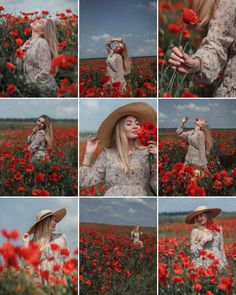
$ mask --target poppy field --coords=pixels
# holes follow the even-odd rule
[[[56,252],[63,256],[63,264],[54,264],[52,271],[45,270],[41,270],[41,251],[39,245],[31,241],[28,248],[18,244],[18,241],[20,236],[19,231],[15,230],[0,229],[0,232],[6,241],[0,246],[0,295],[11,294],[26,294],[37,295],[56,294],[61,295],[65,294],[72,295],[78,294],[78,275],[77,273],[78,261],[77,257],[78,249],[71,253],[69,249],[65,248],[60,248],[58,245],[51,243],[52,255],[56,255]],[[53,260],[54,256],[49,259]]]
[[[161,223],[159,226],[159,295],[169,294],[184,295],[190,294],[195,295],[213,295],[236,294],[236,288],[235,282],[236,278],[235,274],[236,260],[236,244],[235,225],[236,219],[230,216],[217,220],[216,223],[222,227],[224,239],[224,247],[228,263],[227,269],[219,271],[218,260],[211,256],[212,263],[207,269],[200,267],[195,269],[191,259],[190,246],[190,232],[193,226],[174,220],[170,223]],[[202,251],[200,255],[205,256],[207,255],[206,251]]]
[[[204,170],[199,174],[197,174],[193,167],[185,166],[183,165],[188,146],[188,140],[178,138],[175,132],[171,130],[167,131],[161,130],[159,134],[159,195],[162,196],[236,196],[236,150],[235,146],[236,136],[236,129],[230,130],[212,130],[213,144],[210,154],[208,157],[208,170]]]
[[[106,85],[110,82],[110,77],[106,75],[106,59],[96,59],[80,60],[80,97],[157,97],[157,62],[155,57],[141,57],[139,58],[132,58],[132,65],[131,73],[126,76],[127,85],[125,93],[121,91],[121,82],[115,82],[110,85]]]
[[[145,247],[141,248],[132,244],[130,237],[130,232],[134,229],[130,226],[120,226],[101,224],[80,224],[80,295],[91,294],[115,294],[119,295],[144,294],[148,294],[153,295],[157,293],[156,287],[157,283],[156,273],[157,257],[156,239],[157,237],[155,228],[147,227],[142,227],[143,234],[140,239]]]
[[[0,147],[0,196],[77,196],[78,174],[78,150],[77,145],[78,141],[77,128],[77,122],[55,122],[54,127],[54,144],[53,148],[48,150],[48,156],[47,154],[40,164],[34,164],[30,163],[30,152],[28,149],[27,136],[31,134],[33,122],[19,122],[13,121],[5,123],[1,122]]]
[[[0,97],[35,97],[44,96],[48,97],[48,92],[41,87],[37,87],[35,84],[31,84],[27,81],[22,73],[17,66],[17,61],[24,59],[24,52],[20,47],[31,37],[31,32],[30,23],[36,20],[47,17],[51,17],[50,12],[45,10],[41,11],[27,12],[22,12],[18,15],[7,13],[5,13],[5,8],[0,5],[0,34],[2,44],[0,50]],[[55,75],[55,78],[58,85],[57,96],[60,97],[78,97],[78,81],[77,83],[78,75],[77,57],[78,39],[78,15],[74,14],[69,8],[65,12],[57,13],[54,19],[57,27],[58,47],[59,54],[51,63],[51,69],[50,74]]]
[[[172,47],[177,47],[182,46],[185,52],[191,56],[198,48],[205,33],[197,30],[197,25],[199,21],[198,17],[195,12],[191,11],[192,0],[180,0],[182,1],[173,0],[167,1],[161,0],[159,3],[159,53],[158,51],[159,59],[158,61],[159,65],[159,97],[207,97],[212,96],[212,89],[208,86],[202,83],[203,84],[194,85],[191,81],[191,76],[188,80],[188,75],[179,73],[178,71],[171,68],[167,61],[169,59],[168,54]],[[220,75],[219,78],[215,83],[219,83]]]

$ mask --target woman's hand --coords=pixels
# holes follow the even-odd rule
[[[29,48],[30,44],[30,41],[32,40],[29,39],[19,48],[24,51],[28,48]]]
[[[148,149],[149,153],[155,155],[156,157],[157,153],[157,142],[153,141],[148,141]]]
[[[184,124],[188,121],[189,117],[188,116],[184,116],[181,122]]]
[[[191,73],[195,73],[199,72],[201,68],[201,64],[200,60],[196,58],[197,59],[192,58],[187,54],[183,51],[182,47],[173,47],[171,52],[170,57],[168,61],[171,65],[171,68],[175,70],[177,69],[180,72],[184,74]]]
[[[22,238],[25,243],[28,244],[30,240],[29,238],[29,234],[27,233],[25,233]]]
[[[87,141],[86,150],[86,155],[90,155],[92,156],[95,152],[97,148],[99,141],[96,137],[91,137],[91,136],[90,134]]]
[[[32,134],[37,133],[35,132],[39,131],[39,127],[37,125],[33,128],[32,133]]]

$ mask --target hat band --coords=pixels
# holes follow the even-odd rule
[[[40,221],[44,218],[48,217],[49,216],[54,214],[52,212],[48,212],[50,213],[47,213],[41,216],[39,220]]]

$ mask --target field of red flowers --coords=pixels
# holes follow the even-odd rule
[[[236,241],[235,228],[236,218],[225,218],[215,222],[221,226],[222,226],[224,236],[225,250],[229,265],[228,270],[223,273],[219,273],[217,270],[217,261],[213,260],[212,266],[207,269],[199,268],[195,270],[191,262],[189,235],[190,237],[191,226],[183,223],[184,222],[176,222],[169,224],[159,224],[159,294],[163,295],[167,294],[186,295],[190,294],[195,295],[213,295],[236,294],[236,277],[235,273],[236,261]]]
[[[183,165],[185,156],[187,152],[187,148],[188,144],[187,140],[179,139],[173,131],[160,131],[159,150],[159,195],[164,196],[236,196],[236,150],[235,146],[236,138],[236,129],[230,130],[212,130],[213,140],[214,140],[210,155],[208,158],[208,170],[203,170],[202,175],[198,176],[194,175],[194,168]]]
[[[78,277],[77,272],[78,258],[77,260],[78,249],[74,251],[71,255],[69,249],[61,249],[58,245],[52,244],[52,251],[59,252],[64,256],[64,263],[61,265],[55,264],[52,272],[40,270],[41,260],[40,258],[41,254],[40,248],[38,244],[33,242],[30,243],[29,247],[20,246],[16,243],[19,238],[19,233],[16,229],[11,231],[4,229],[0,229],[0,233],[8,240],[0,246],[0,295],[11,294],[28,294],[35,295],[58,294],[74,295],[78,293]]]
[[[77,188],[78,171],[77,169],[78,165],[77,130],[76,124],[54,124],[54,133],[55,141],[53,149],[48,151],[48,157],[43,160],[42,165],[34,165],[30,163],[30,153],[27,148],[28,146],[26,142],[27,136],[31,133],[31,129],[18,129],[17,127],[17,123],[13,123],[16,128],[10,129],[2,129],[0,137],[0,196],[22,196],[26,195],[35,196],[67,196],[78,195]]]
[[[106,74],[106,59],[100,59],[80,60],[80,97],[156,97],[157,95],[156,81],[157,77],[157,63],[155,57],[141,57],[139,58],[132,58],[132,62],[133,66],[130,74],[126,78],[127,84],[127,88],[125,93],[121,93],[121,84],[118,82],[112,84],[112,86],[108,86],[105,84],[109,81],[109,77]]]
[[[175,46],[181,46],[184,48],[185,52],[191,55],[196,51],[203,37],[196,28],[196,24],[189,24],[191,23],[195,23],[185,18],[183,20],[183,8],[190,8],[193,0],[169,0],[171,1],[160,0],[159,3],[159,76],[159,97],[195,97],[212,96],[212,92],[210,88],[203,84],[196,86],[194,86],[192,82],[187,79],[187,76],[171,69],[167,62],[167,55],[166,57],[167,50]]]
[[[16,64],[16,59],[23,59],[24,53],[20,48],[31,35],[30,23],[37,19],[51,16],[49,11],[21,12],[20,16],[6,13],[4,7],[0,6],[0,34],[1,38],[0,59],[0,97],[35,97],[44,96],[48,97],[48,93],[43,90],[38,88],[34,85],[30,85],[25,79],[22,73],[18,71]],[[56,14],[56,21],[58,41],[59,56],[52,60],[51,69],[52,72],[56,72],[56,80],[59,87],[57,94],[58,97],[77,97],[78,79],[77,55],[78,41],[78,16],[68,9],[65,12]],[[56,67],[57,71],[54,71]]]
[[[141,238],[145,247],[139,248],[132,245],[130,238],[130,232],[134,229],[130,226],[122,226],[91,224],[80,224],[80,295],[106,294],[127,295],[135,294],[139,295],[148,294],[153,295],[157,293],[156,267],[157,263],[156,232],[156,228],[150,228],[142,227],[143,234]]]

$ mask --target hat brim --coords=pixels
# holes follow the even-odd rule
[[[114,128],[118,120],[124,117],[129,116],[133,116],[137,118],[140,124],[142,124],[145,122],[152,122],[156,124],[157,118],[157,114],[155,109],[150,105],[146,103],[142,102],[137,102],[133,103],[130,103],[123,106],[115,110],[103,121],[98,130],[97,135],[97,139],[99,140],[99,144],[103,147],[109,148],[111,145]]]
[[[52,214],[46,214],[48,215],[40,219],[40,221],[34,223],[27,232],[30,236],[33,233],[36,225],[46,218],[52,216],[56,217],[55,218],[56,223],[59,223],[65,216],[67,212],[68,211],[64,208],[63,208],[59,210],[51,213]]]
[[[220,214],[222,210],[219,208],[207,208],[209,209],[205,209],[197,211],[192,212],[186,216],[185,221],[185,223],[190,224],[194,224],[195,222],[195,217],[200,214],[203,213],[207,213],[205,212],[209,213],[209,217],[213,219],[214,218]]]

